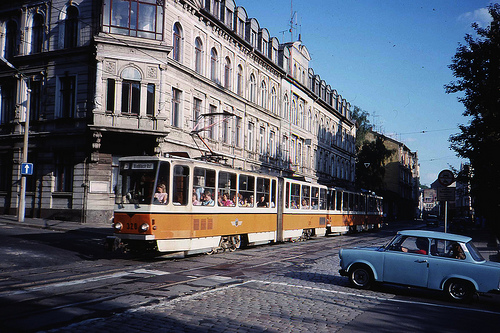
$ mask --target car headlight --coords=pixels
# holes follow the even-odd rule
[[[140,230],[141,232],[145,232],[149,230],[149,225],[146,223],[145,223],[140,226]]]
[[[118,222],[115,222],[113,226],[114,230],[118,231],[122,230],[123,226],[122,223]]]

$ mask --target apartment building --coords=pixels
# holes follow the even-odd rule
[[[355,127],[350,117],[350,104],[308,66],[312,56],[301,41],[280,41],[232,0],[185,1],[181,0],[84,0],[77,1],[50,0],[21,0],[0,3],[0,54],[5,60],[0,65],[0,206],[4,214],[15,214],[19,201],[20,168],[26,115],[30,118],[28,159],[34,166],[34,175],[27,178],[26,216],[66,219],[92,223],[107,222],[111,217],[118,174],[118,159],[123,156],[181,154],[196,158],[216,159],[233,167],[278,175],[302,177],[330,185],[352,188],[354,183]]]

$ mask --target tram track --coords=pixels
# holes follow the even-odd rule
[[[269,271],[282,268],[282,266],[273,268],[276,263],[292,262],[298,259],[322,252],[329,252],[337,250],[343,246],[369,245],[376,241],[380,245],[382,237],[365,234],[361,237],[323,237],[300,243],[263,246],[212,256],[193,256],[180,259],[160,259],[144,264],[135,258],[132,262],[120,259],[119,265],[127,264],[127,269],[120,267],[94,271],[98,267],[106,267],[101,264],[66,268],[54,271],[58,276],[50,277],[48,273],[43,275],[43,279],[2,286],[0,290],[0,323],[13,322],[62,312],[66,309],[99,307],[98,304],[112,302],[121,298],[136,295],[145,297],[137,302],[112,311],[122,311],[156,301],[161,297],[155,296],[155,290],[165,290],[181,284],[190,285],[205,279],[214,279],[218,277],[230,275],[234,270],[243,271],[251,271],[257,268],[267,267]],[[76,268],[82,273],[75,275],[60,275],[66,272],[73,272]],[[98,312],[82,315],[78,319],[96,316]],[[232,279],[233,283],[241,282],[241,279]],[[93,270],[90,272],[82,272],[82,270]],[[15,306],[11,306],[14,300]],[[170,262],[169,268],[165,269]]]

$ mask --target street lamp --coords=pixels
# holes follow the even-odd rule
[[[24,127],[23,144],[22,162],[20,165],[20,175],[21,179],[20,190],[20,195],[18,207],[18,221],[23,223],[25,219],[26,191],[26,176],[23,176],[22,173],[21,166],[27,162],[28,158],[28,147],[30,112],[30,95],[31,91],[28,85],[27,91],[26,110]],[[13,65],[6,59],[0,55],[0,60],[4,63],[9,67],[13,69],[20,74],[22,78],[27,78],[24,74]]]

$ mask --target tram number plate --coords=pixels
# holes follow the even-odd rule
[[[125,223],[124,225],[125,229],[130,230],[138,230],[138,224],[136,223]]]

